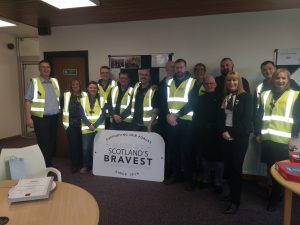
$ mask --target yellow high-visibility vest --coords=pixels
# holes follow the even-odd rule
[[[32,78],[32,81],[34,89],[34,95],[31,104],[31,115],[36,116],[41,118],[44,116],[45,102],[45,98],[46,96],[44,88],[40,79],[40,77],[35,77],[37,78]],[[52,84],[57,98],[58,105],[59,107],[59,96],[60,94],[58,82],[56,78],[50,78],[50,80]]]
[[[154,95],[155,91],[150,87],[147,91],[144,97],[143,104],[143,122],[145,126],[147,126],[151,120],[153,114],[152,99]],[[141,82],[138,82],[133,89],[132,105],[131,112],[131,116],[129,116],[129,119],[133,119],[134,114],[135,110],[135,105],[137,90],[141,84]]]
[[[133,88],[131,87],[130,86],[124,94],[121,100],[120,111],[120,115],[126,109],[127,109],[130,103],[132,94],[133,92]],[[111,92],[112,104],[113,109],[115,109],[119,93],[119,86],[114,86],[116,87],[113,87]],[[132,120],[129,116],[128,117],[123,119],[123,121],[127,122],[131,122]]]
[[[89,121],[93,124],[96,122],[101,115],[102,111],[99,103],[96,99],[95,104],[93,110],[91,110],[90,106],[89,97],[87,96],[83,98],[81,98],[81,104],[85,113],[85,115]],[[105,129],[104,120],[103,121],[94,131],[90,130],[88,126],[82,122],[82,126],[81,128],[82,134],[85,134],[99,131]]]
[[[183,108],[188,102],[188,96],[194,85],[196,81],[195,79],[191,78],[189,78],[184,81],[176,88],[174,79],[173,78],[168,81],[167,88],[167,99],[169,111],[174,114],[178,113],[182,107]],[[192,120],[193,115],[193,111],[190,111],[189,113],[180,117],[180,119],[187,120]]]
[[[206,92],[206,90],[203,84],[202,84],[200,88],[199,89],[199,96],[204,95]]]
[[[64,93],[64,99],[63,116],[63,125],[66,130],[69,126],[69,105],[71,96],[71,92],[69,91]],[[81,98],[88,96],[86,92],[81,92]]]
[[[262,140],[270,140],[275,142],[284,144],[288,144],[289,140],[291,136],[292,127],[294,122],[292,115],[294,104],[299,94],[299,91],[289,90],[285,91],[276,102],[273,102],[272,92],[269,90],[261,93],[261,101],[264,110],[262,130],[261,131],[262,136]]]
[[[102,84],[101,86],[98,82],[99,93],[100,99],[100,105],[102,109],[104,105],[107,101],[107,98],[112,88],[116,86],[117,84],[117,82],[113,80],[112,79],[109,85],[108,83],[108,86],[106,90],[103,89]]]

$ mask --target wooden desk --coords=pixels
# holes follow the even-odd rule
[[[285,188],[284,195],[284,206],[283,225],[290,225],[291,223],[291,217],[292,199],[292,194],[295,193],[299,195],[300,195],[300,183],[289,181],[285,180],[277,171],[275,168],[275,166],[274,164],[271,168],[271,173],[275,180],[279,183]]]
[[[0,183],[0,216],[5,216],[9,217],[9,225],[87,225],[98,225],[99,219],[99,208],[97,203],[93,196],[83,189],[77,186],[68,183],[60,182],[56,182],[56,188],[50,194],[48,199],[9,204],[8,199],[8,190],[17,183],[16,181],[6,180],[2,180]]]

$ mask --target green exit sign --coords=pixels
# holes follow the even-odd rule
[[[77,69],[63,69],[63,75],[77,75]]]

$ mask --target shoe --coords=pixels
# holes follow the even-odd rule
[[[230,206],[226,208],[224,212],[224,214],[236,214],[236,213],[238,209],[238,205],[234,203],[232,203],[229,205]]]
[[[221,186],[215,186],[214,191],[215,193],[220,194],[223,192],[223,187]]]
[[[210,185],[210,183],[207,183],[199,182],[197,186],[198,186],[199,189],[205,189],[209,187]]]
[[[71,172],[74,173],[78,172],[79,170],[79,169],[74,167],[74,168],[71,169]]]
[[[191,182],[186,182],[185,185],[185,191],[189,192],[193,191],[194,187],[193,183]]]
[[[164,180],[163,183],[166,185],[171,185],[175,183],[176,183],[177,179],[177,175],[176,174],[172,174],[169,178]]]
[[[221,197],[221,201],[227,202],[231,201],[231,195],[229,194],[230,195],[226,195]]]
[[[80,171],[80,173],[84,174],[87,173],[87,168],[81,168]]]

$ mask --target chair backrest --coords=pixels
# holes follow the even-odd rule
[[[40,149],[39,149],[38,145],[32,145],[34,146],[30,146],[22,148],[4,148],[1,150],[0,159],[0,180],[3,179],[10,179],[10,175],[7,160],[12,157],[23,158],[25,166],[25,173],[27,178],[29,178],[42,177],[47,176],[46,169],[45,161]]]

